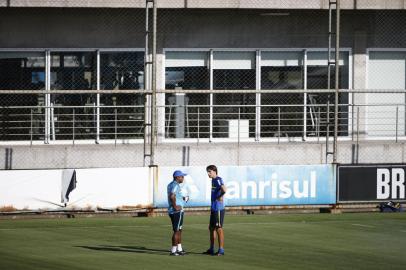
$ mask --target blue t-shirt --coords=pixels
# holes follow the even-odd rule
[[[217,201],[217,199],[221,194],[221,186],[225,184],[224,183],[221,177],[217,176],[217,177],[212,179],[211,198],[211,210],[214,211],[219,211],[224,210],[224,201]]]
[[[168,184],[167,188],[168,204],[168,213],[171,214],[178,212],[180,212],[175,210],[175,209],[172,205],[172,200],[171,202],[170,196],[173,192],[174,193],[176,197],[176,205],[178,205],[182,207],[183,208],[179,211],[183,211],[184,203],[183,196],[182,198],[181,188],[179,184],[176,180],[173,180],[172,182]]]

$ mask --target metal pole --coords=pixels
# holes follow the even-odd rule
[[[200,107],[198,107],[197,110],[197,142],[199,145],[200,131]]]
[[[117,143],[117,109],[116,107],[114,111],[115,113],[115,129],[114,133],[115,137],[115,147]]]
[[[185,107],[186,121],[186,125],[187,129],[186,130],[187,138],[190,138],[190,131],[189,118],[189,114],[188,110],[189,110],[187,103]]]
[[[173,105],[169,104],[169,108],[168,119],[166,127],[166,137],[169,138],[170,132],[171,118],[172,110],[172,106]]]
[[[320,118],[321,116],[320,107],[318,107],[317,112],[316,127],[317,138],[317,142],[321,141],[320,140],[320,124],[321,120]]]
[[[396,110],[396,136],[395,134],[396,138],[396,142],[398,142],[398,122],[399,112],[399,108],[397,105]]]
[[[255,141],[260,141],[261,131],[261,94],[257,92],[256,97],[255,118]],[[256,85],[256,89],[259,90],[261,89],[261,51],[257,49],[256,54],[256,81],[257,81]]]
[[[51,81],[50,74],[51,56],[50,51],[46,50],[46,62],[45,83],[45,90],[49,92],[45,94],[45,136],[44,140],[45,139],[44,143],[49,145],[50,135],[50,93],[49,95],[50,87],[50,79]]]
[[[329,149],[329,140],[330,122],[330,102],[331,101],[327,100],[327,108],[326,125],[326,163],[328,163],[328,155],[330,154]]]
[[[73,117],[72,122],[72,134],[73,138],[72,136],[73,142],[73,146],[75,143],[75,108],[73,108],[72,119]]]
[[[359,113],[360,111],[358,106],[357,109],[357,129],[356,144],[356,163],[358,163],[359,153]]]
[[[361,108],[357,107],[357,132],[356,141],[358,145],[359,142],[359,115],[360,109]]]
[[[146,0],[145,19],[145,41],[144,64],[144,87],[145,91],[150,89],[149,66],[149,60],[150,62],[149,55],[149,4],[148,0]],[[147,151],[147,144],[149,140],[149,136],[150,128],[149,123],[150,117],[149,119],[148,105],[150,100],[148,94],[145,95],[144,104],[144,141],[143,139],[144,145],[143,144],[144,152],[144,156],[143,163],[145,167],[147,165],[146,158],[148,156]]]
[[[303,93],[304,97],[303,118],[303,136],[304,142],[307,138],[307,100],[308,94],[305,92]],[[307,89],[307,50],[304,50],[303,53],[303,87],[306,91]]]
[[[51,106],[50,111],[51,126],[52,140],[54,141],[56,140],[55,129],[55,125],[54,108],[53,103],[50,103]]]
[[[209,108],[209,142],[211,142],[213,137],[213,114],[214,98],[213,93],[210,93],[209,102],[210,107]],[[210,68],[210,90],[213,90],[214,88],[213,78],[214,76],[214,59],[213,50],[210,50],[209,66]]]
[[[238,147],[240,144],[240,106],[238,109]]]
[[[352,122],[351,120],[352,131],[351,133],[352,141],[354,141],[354,123],[355,125],[354,120],[354,105],[352,102],[351,106],[352,110],[351,115]],[[353,98],[352,100],[354,100]]]
[[[280,107],[278,107],[278,145],[280,142],[280,130],[281,132],[280,123]]]
[[[156,125],[157,124],[156,117],[157,119],[156,110],[156,97],[157,91],[156,72],[157,68],[156,67],[156,61],[157,37],[156,39],[157,33],[157,5],[156,0],[154,0],[153,5],[153,20],[152,53],[152,96],[151,101],[152,99],[151,114],[151,134],[150,155],[151,153],[150,160],[150,166],[154,165],[154,161],[155,147],[157,142]]]
[[[328,68],[327,73],[328,71],[327,78],[327,89],[330,89],[331,81],[331,38],[333,33],[332,32],[332,4],[330,1],[329,6],[329,19],[328,34],[329,32],[328,39],[328,45],[327,68]]]
[[[99,144],[100,138],[100,93],[97,93],[96,96],[96,137],[96,141],[95,139],[96,144]],[[96,85],[97,90],[100,90],[100,50],[97,50],[97,79],[96,77],[97,83],[97,87]]]
[[[333,163],[337,163],[337,153],[338,147],[337,148],[338,127],[338,114],[339,106],[338,108],[339,90],[339,63],[340,47],[339,43],[340,35],[340,0],[336,0],[336,35],[335,56],[335,111],[334,109],[335,114],[334,131]]]
[[[30,146],[32,146],[33,136],[33,112],[31,108],[30,110]]]

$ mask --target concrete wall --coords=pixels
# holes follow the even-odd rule
[[[211,0],[156,0],[159,8],[213,8],[254,9],[252,8],[261,9],[329,9],[328,0],[266,0],[229,0],[225,1]],[[95,8],[101,7],[118,8],[123,7],[140,8],[145,7],[145,0],[116,0],[112,1],[100,0],[0,0],[0,6],[7,7],[74,7]],[[405,9],[406,5],[406,0],[341,0],[341,9]]]
[[[220,165],[263,165],[286,164],[322,164],[326,162],[325,143],[303,143],[299,144],[291,143],[270,143],[259,142],[255,143],[217,143],[183,144],[179,143],[159,144],[156,150],[155,163],[161,166],[205,166],[210,163]],[[133,144],[131,145],[70,145],[15,146],[9,146],[12,150],[11,169],[43,169],[119,167],[134,167],[143,166],[143,144]],[[352,163],[358,159],[358,163],[406,163],[405,143],[383,142],[364,142],[360,143],[357,156],[356,147],[350,142],[340,142],[338,146],[338,163]],[[6,147],[0,147],[0,169],[4,169],[6,162]]]

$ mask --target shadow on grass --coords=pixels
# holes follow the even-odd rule
[[[169,250],[148,248],[139,246],[116,246],[102,245],[100,246],[74,246],[76,247],[93,250],[101,251],[105,251],[126,252],[131,252],[149,254],[161,255],[165,255],[168,256],[170,251]],[[187,252],[187,254],[197,254],[202,255],[202,253],[191,252]]]

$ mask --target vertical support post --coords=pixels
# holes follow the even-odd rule
[[[100,50],[97,50],[97,62],[96,60],[97,66],[97,73],[96,78],[97,82],[96,84],[96,88],[98,92],[96,95],[96,136],[95,140],[96,144],[99,144],[100,140],[100,95],[99,91],[101,90],[100,87]]]
[[[303,141],[306,141],[307,137],[307,97],[308,95],[306,91],[307,89],[307,50],[304,50],[303,53],[303,89],[305,90],[303,94],[304,96],[303,118]]]
[[[144,63],[144,88],[146,91],[150,90],[149,66],[149,60],[150,62],[149,55],[149,0],[146,0],[145,19],[145,40]],[[144,154],[143,165],[147,167],[147,162],[146,158],[149,154],[147,148],[149,140],[150,127],[149,122],[150,121],[149,114],[148,105],[150,100],[148,92],[147,94],[146,92],[144,102],[144,134],[143,143],[144,141],[143,150]]]
[[[333,163],[337,163],[338,148],[337,144],[338,134],[338,118],[339,104],[338,106],[339,98],[339,73],[340,45],[339,46],[340,39],[340,0],[336,0],[336,32],[335,55],[335,101],[334,120],[335,118],[334,125],[334,132],[333,155]]]
[[[352,141],[354,141],[354,132],[355,128],[354,124],[355,126],[354,119],[354,104],[352,101],[351,107],[352,109],[351,116],[352,122],[351,120],[352,131],[351,133]]]
[[[30,112],[30,146],[32,146],[33,140],[33,110],[31,107]]]
[[[200,107],[198,107],[197,110],[197,142],[199,145],[200,131]]]
[[[321,120],[320,118],[321,116],[320,107],[318,107],[317,110],[316,128],[317,140],[318,143],[320,140],[320,124]]]
[[[255,118],[255,141],[260,141],[261,131],[261,93],[256,93],[256,97]],[[259,90],[261,89],[261,55],[260,50],[257,50],[256,53],[256,89]]]
[[[213,93],[210,93],[209,110],[209,142],[211,142],[213,137],[213,99],[214,101]],[[213,50],[210,50],[210,59],[209,63],[210,69],[210,90],[213,90],[213,77],[214,61]]]
[[[50,128],[51,126],[52,140],[54,141],[56,140],[55,123],[54,109],[54,105],[51,101],[50,106],[50,115],[51,123]]]
[[[332,65],[331,58],[331,52],[332,34],[333,36],[332,29],[332,5],[334,5],[335,4],[330,1],[329,6],[329,14],[328,37],[328,54],[327,59],[328,61],[327,66],[328,64],[327,77],[327,89],[329,90],[331,87],[331,63]]]
[[[115,147],[117,144],[117,108],[115,108],[114,112],[115,118],[115,122],[114,120],[115,125],[115,129],[114,133],[115,139]]]
[[[51,68],[50,69],[51,62],[51,58],[50,60],[51,55],[49,50],[48,49],[45,53],[46,58],[45,56],[46,61],[45,66],[46,71],[45,74],[45,89],[48,93],[45,94],[45,131],[44,142],[45,144],[49,144],[50,136],[50,116],[51,118],[50,111],[50,84],[51,76],[50,72]]]
[[[327,100],[326,118],[326,163],[328,163],[328,155],[330,154],[329,149],[329,142],[330,124],[330,102],[331,101]]]
[[[156,65],[157,65],[156,61],[157,39],[157,9],[156,0],[153,0],[153,22],[152,45],[152,75],[151,77],[152,81],[151,112],[151,128],[150,159],[150,166],[154,165],[155,157],[155,149],[157,141],[157,127],[156,129],[157,121],[157,101],[156,103],[157,95],[157,79],[156,72],[157,70]]]
[[[396,139],[396,144],[398,141],[398,128],[399,112],[399,108],[397,105],[396,110],[396,135],[395,133]]]
[[[359,129],[360,131],[359,124],[359,120],[360,110],[358,106],[357,108],[357,128],[356,145],[356,163],[358,163],[359,155]]]
[[[238,108],[238,148],[240,145],[240,121],[241,117],[240,112],[241,108],[239,106]]]
[[[281,118],[280,120],[281,112],[279,105],[278,107],[278,145],[280,142],[280,134],[281,136],[280,132],[281,132],[280,124]]]
[[[75,143],[75,108],[73,108],[72,117],[72,142],[74,146]]]

